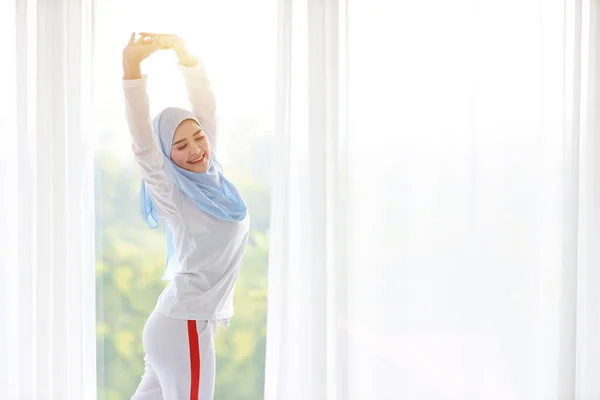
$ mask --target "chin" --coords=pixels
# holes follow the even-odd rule
[[[195,168],[194,172],[199,173],[203,173],[207,171],[208,167],[208,165],[201,167],[196,167],[196,170]]]

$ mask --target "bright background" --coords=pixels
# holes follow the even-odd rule
[[[121,84],[122,72],[121,53],[132,31],[164,32],[177,34],[183,37],[192,53],[203,58],[216,93],[220,120],[220,156],[227,175],[238,187],[247,202],[252,219],[251,236],[236,290],[235,304],[236,314],[229,329],[220,331],[217,338],[217,378],[215,399],[259,399],[263,398],[265,345],[268,247],[268,232],[270,216],[270,167],[274,112],[276,37],[276,4],[274,0],[246,1],[130,1],[105,0],[95,3],[94,54],[94,101],[95,119],[91,125],[96,131],[96,232],[98,400],[128,399],[134,392],[143,372],[143,350],[141,336],[144,324],[165,284],[160,278],[164,263],[165,249],[163,229],[152,231],[141,221],[138,208],[139,174],[131,153],[129,134],[125,119]],[[152,117],[166,106],[188,106],[184,85],[178,71],[175,56],[170,52],[159,52],[143,62],[143,72],[147,74]]]

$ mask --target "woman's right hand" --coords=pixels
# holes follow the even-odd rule
[[[169,47],[156,39],[142,36],[136,41],[134,32],[132,34],[129,41],[123,51],[123,57],[124,79],[137,79],[141,78],[141,62],[156,51],[169,49]]]

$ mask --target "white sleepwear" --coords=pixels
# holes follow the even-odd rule
[[[133,399],[197,400],[192,389],[184,398],[177,391],[194,384],[190,370],[184,373],[184,369],[194,367],[190,363],[196,350],[187,336],[189,325],[194,324],[200,329],[207,323],[213,328],[199,334],[199,362],[201,366],[200,400],[212,399],[212,389],[203,391],[203,387],[214,387],[214,331],[217,323],[226,323],[233,314],[233,293],[244,250],[248,239],[250,219],[248,215],[240,222],[222,220],[205,213],[169,180],[164,170],[164,157],[152,129],[146,85],[147,76],[140,79],[123,80],[127,120],[132,138],[132,149],[144,180],[158,214],[166,220],[172,232],[176,256],[181,269],[161,294],[144,330],[144,344],[147,365],[145,375]],[[212,155],[216,153],[217,121],[214,96],[203,66],[201,61],[194,67],[180,66],[193,112],[202,125],[210,143]],[[157,383],[162,389],[162,397],[152,394],[152,387],[157,394]]]
[[[214,338],[217,327],[217,321],[205,321],[185,320],[165,316],[155,311],[151,315],[146,323],[143,334],[143,344],[145,352],[145,373],[132,400],[192,399],[213,399],[215,380],[215,361]]]

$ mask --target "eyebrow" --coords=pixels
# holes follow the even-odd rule
[[[172,146],[174,146],[182,142],[186,141],[186,139],[182,139],[174,143],[173,144]],[[194,136],[200,133],[202,133],[202,130],[200,129],[196,131],[193,135]]]

